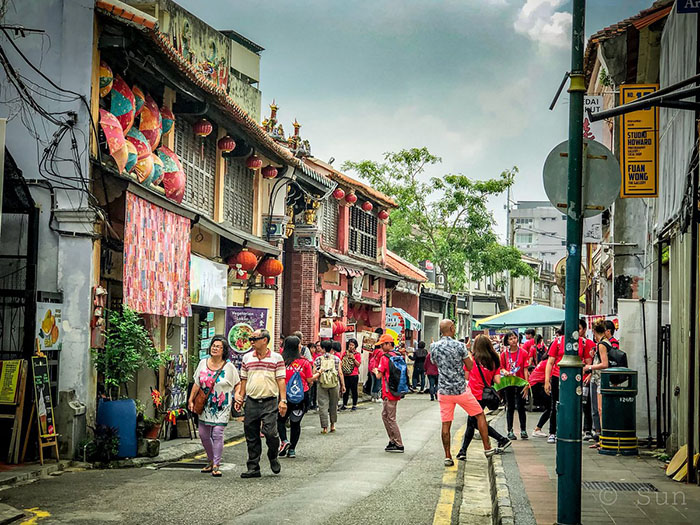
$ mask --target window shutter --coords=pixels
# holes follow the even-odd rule
[[[254,172],[246,167],[240,159],[227,158],[226,161],[226,170],[224,178],[224,221],[232,226],[252,234],[253,216],[254,182]]]
[[[204,139],[197,137],[192,130],[192,122],[184,118],[178,118],[175,122],[175,151],[180,159],[187,178],[185,193],[183,203],[199,212],[212,220],[214,216],[214,185],[216,166],[216,144],[214,131]],[[202,140],[204,145],[204,153],[202,156]]]

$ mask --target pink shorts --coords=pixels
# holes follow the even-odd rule
[[[455,406],[458,405],[464,409],[469,416],[475,416],[483,412],[483,409],[469,388],[465,392],[459,395],[445,395],[438,393],[438,399],[440,408],[441,422],[448,422],[453,421]]]

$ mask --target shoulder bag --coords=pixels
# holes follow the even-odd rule
[[[482,401],[489,410],[495,410],[499,408],[500,404],[500,399],[496,390],[492,386],[487,384],[485,377],[479,363],[474,361],[478,369],[482,379],[484,385],[482,395]]]
[[[206,389],[200,388],[195,397],[193,401],[194,411],[197,415],[201,415],[204,410],[207,401],[216,383],[226,364],[225,362],[224,365],[217,372],[213,379],[212,388]]]

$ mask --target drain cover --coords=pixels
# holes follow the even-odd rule
[[[179,461],[177,462],[167,462],[157,466],[157,469],[195,469],[199,470],[203,468],[209,464],[205,461]]]
[[[594,491],[600,491],[604,490],[617,491],[646,492],[658,492],[658,489],[653,485],[649,483],[616,482],[598,481],[584,481],[582,485],[585,490]]]

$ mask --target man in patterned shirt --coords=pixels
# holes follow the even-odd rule
[[[451,425],[454,418],[455,405],[459,405],[471,416],[476,418],[479,432],[482,438],[485,456],[489,457],[498,452],[498,448],[491,448],[488,433],[488,425],[482,408],[468,387],[465,375],[465,370],[472,370],[473,362],[465,345],[453,338],[456,332],[455,323],[449,319],[445,319],[440,322],[441,340],[431,344],[430,351],[431,360],[438,366],[438,399],[440,407],[442,426],[442,440],[445,453],[445,466],[454,466],[450,448],[451,432]]]

